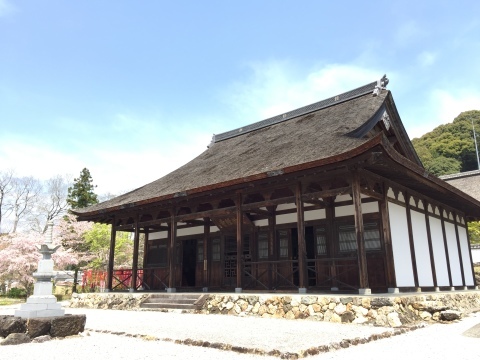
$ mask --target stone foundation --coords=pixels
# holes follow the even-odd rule
[[[247,294],[241,295],[227,295],[221,294],[209,295],[203,306],[202,313],[211,314],[226,314],[240,316],[253,316],[271,318],[300,319],[307,319],[340,323],[349,323],[381,326],[398,327],[425,321],[449,321],[457,319],[463,315],[480,309],[480,292],[463,292],[461,293],[388,296],[383,297],[373,296],[340,296],[336,297],[320,295],[265,295],[259,296]]]
[[[74,308],[108,309],[125,310],[131,310],[138,309],[141,303],[149,297],[149,294],[141,293],[80,293],[82,294],[74,293],[71,298],[69,307]]]
[[[45,318],[33,318],[25,319],[14,316],[0,316],[0,345],[11,345],[30,342],[39,339],[44,340],[55,337],[64,337],[76,335],[84,331],[86,320],[86,315],[66,315],[64,316]]]

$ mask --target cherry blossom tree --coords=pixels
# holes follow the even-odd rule
[[[34,281],[33,274],[37,270],[38,263],[42,256],[39,252],[37,246],[45,242],[44,236],[36,232],[29,232],[25,233],[16,233],[0,236],[0,279],[4,281],[7,280],[19,282],[26,290],[28,295],[32,293]],[[61,246],[52,256],[56,268],[61,270],[70,265],[76,265],[78,262],[78,257],[72,249],[66,249]],[[57,232],[53,239],[53,244],[62,245]]]

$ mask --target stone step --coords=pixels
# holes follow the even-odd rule
[[[156,309],[173,309],[188,310],[192,310],[196,309],[195,305],[191,304],[187,304],[169,303],[145,303],[145,302],[140,305],[141,308]]]
[[[193,304],[197,299],[198,298],[190,299],[182,299],[154,298],[149,298],[143,302],[143,304],[148,303],[156,303],[175,304]]]

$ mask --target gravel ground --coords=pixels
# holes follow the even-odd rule
[[[358,337],[367,337],[373,334],[378,334],[390,329],[357,325],[344,325],[302,320],[267,319],[218,315],[210,315],[133,311],[74,309],[66,309],[66,312],[74,314],[83,313],[87,315],[87,331],[81,336],[35,344],[27,344],[0,347],[0,358],[24,358],[28,354],[35,355],[35,359],[79,359],[107,357],[118,359],[204,359],[242,359],[259,358],[260,356],[175,343],[171,341],[153,340],[160,339],[184,340],[189,339],[216,342],[249,348],[258,348],[266,351],[277,350],[281,352],[295,353],[309,348]],[[480,359],[479,350],[480,342],[477,338],[465,337],[462,333],[480,322],[480,314],[475,314],[459,322],[451,324],[436,324],[401,335],[310,357],[310,359],[366,359],[375,356],[387,356],[391,359],[440,359],[450,356],[460,359]],[[98,331],[144,335],[148,339],[108,333],[101,333]],[[13,314],[13,307],[0,307],[0,314]]]

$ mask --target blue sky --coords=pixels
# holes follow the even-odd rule
[[[219,133],[329,97],[376,80],[386,72],[399,113],[410,136],[417,137],[439,125],[453,120],[460,112],[480,108],[480,1],[350,1],[197,1],[62,1],[0,0],[0,170],[13,168],[19,176],[32,176],[44,179],[60,174],[78,175],[84,166],[90,170],[99,193],[122,193],[154,180],[185,163],[203,151],[214,133]]]

